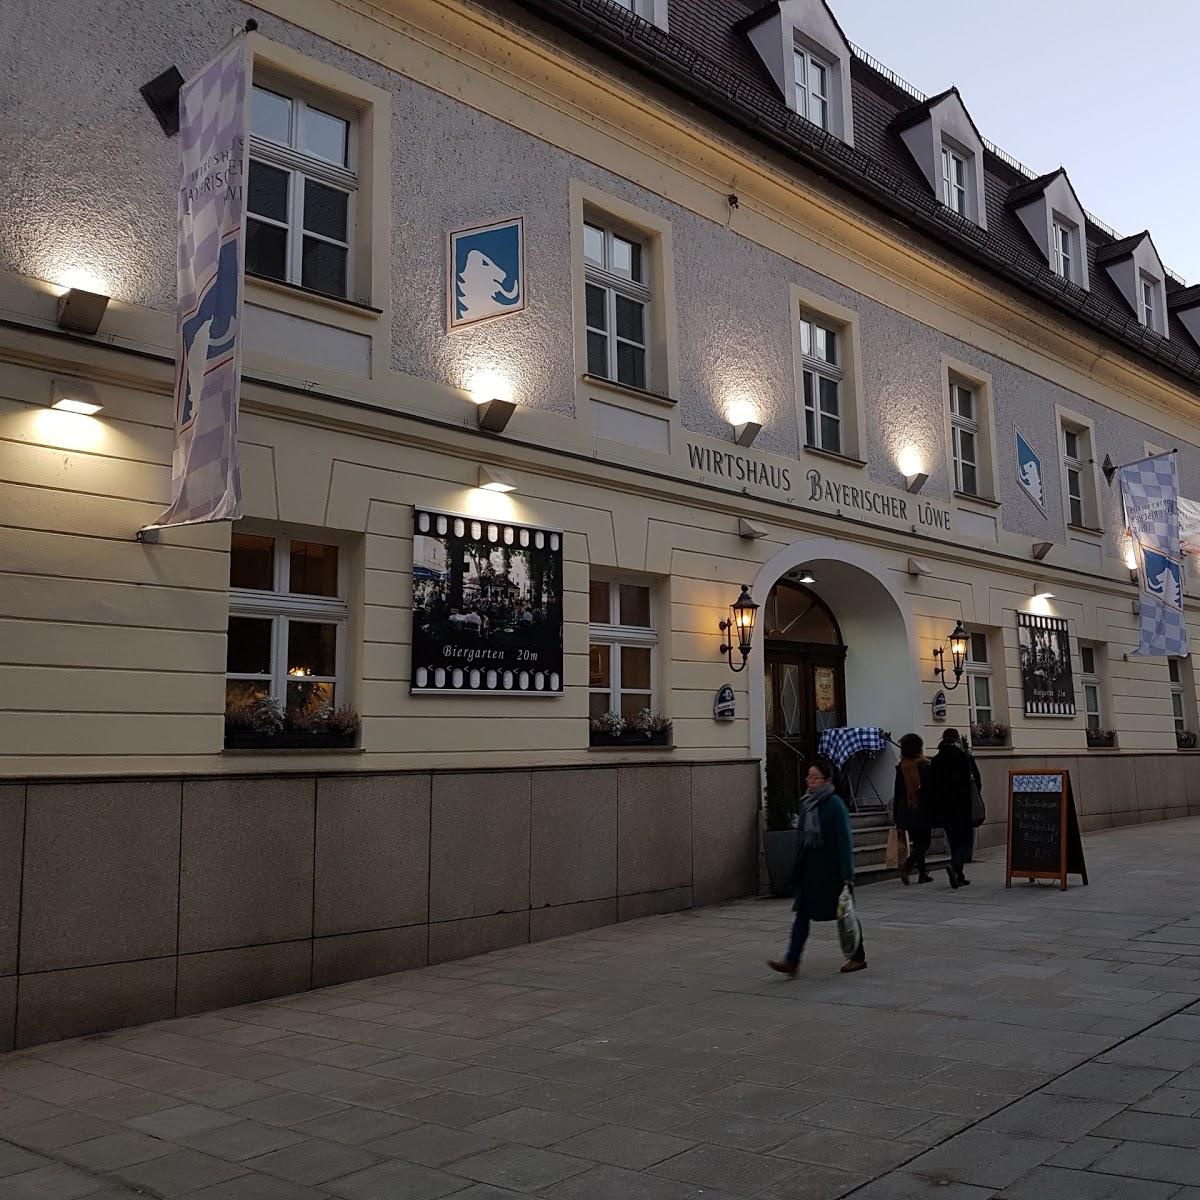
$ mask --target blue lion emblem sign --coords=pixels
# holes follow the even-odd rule
[[[1018,428],[1015,432],[1018,475],[1018,481],[1025,492],[1044,513],[1045,509],[1045,501],[1040,458]]]
[[[1145,576],[1145,590],[1173,609],[1182,610],[1182,600],[1183,592],[1181,563],[1156,550],[1145,547],[1142,553]]]
[[[525,308],[523,219],[515,218],[503,222],[452,232],[449,237],[449,324],[451,328],[463,327],[498,316],[521,311]]]

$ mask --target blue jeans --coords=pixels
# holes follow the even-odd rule
[[[786,956],[786,961],[792,964],[799,963],[805,945],[810,932],[811,922],[807,913],[803,908],[795,913]],[[865,961],[865,948],[861,937],[859,944],[851,958],[855,961]]]

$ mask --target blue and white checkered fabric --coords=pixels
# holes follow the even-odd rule
[[[1163,454],[1144,459],[1121,468],[1119,474],[1128,530],[1136,548],[1139,576],[1141,622],[1139,647],[1133,653],[1140,655],[1181,657],[1188,655],[1188,638],[1183,609],[1183,579],[1179,540],[1179,509],[1175,454]]]
[[[827,758],[840,770],[851,757],[861,752],[877,753],[886,747],[886,739],[880,727],[840,727],[823,730],[820,736],[818,749],[821,756]]]

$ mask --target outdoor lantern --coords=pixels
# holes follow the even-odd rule
[[[946,681],[947,672],[944,661],[945,647],[936,647],[933,653],[938,665],[934,671],[935,675],[941,676],[945,690],[952,690],[957,687],[962,677],[967,650],[967,634],[960,619],[949,636],[949,645],[952,661],[953,684]]]
[[[732,670],[737,673],[745,668],[752,645],[753,631],[759,606],[751,599],[748,585],[742,585],[739,597],[730,607],[729,618],[720,622],[720,629],[725,638],[719,650],[728,658]],[[741,657],[740,664],[735,666],[732,655],[735,644],[735,635],[737,648]]]

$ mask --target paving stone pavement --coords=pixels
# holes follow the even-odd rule
[[[1092,834],[1086,841],[1091,887],[1003,886],[999,862],[975,864],[970,889],[883,883],[859,890],[871,969],[843,978],[832,926],[817,926],[800,978],[773,977],[762,964],[782,949],[789,916],[787,902],[752,899],[648,919],[444,965],[0,1056],[0,1199],[187,1197],[208,1200],[484,1200],[536,1196],[546,1200],[827,1199],[1052,1200],[1200,1200],[1200,818]]]

